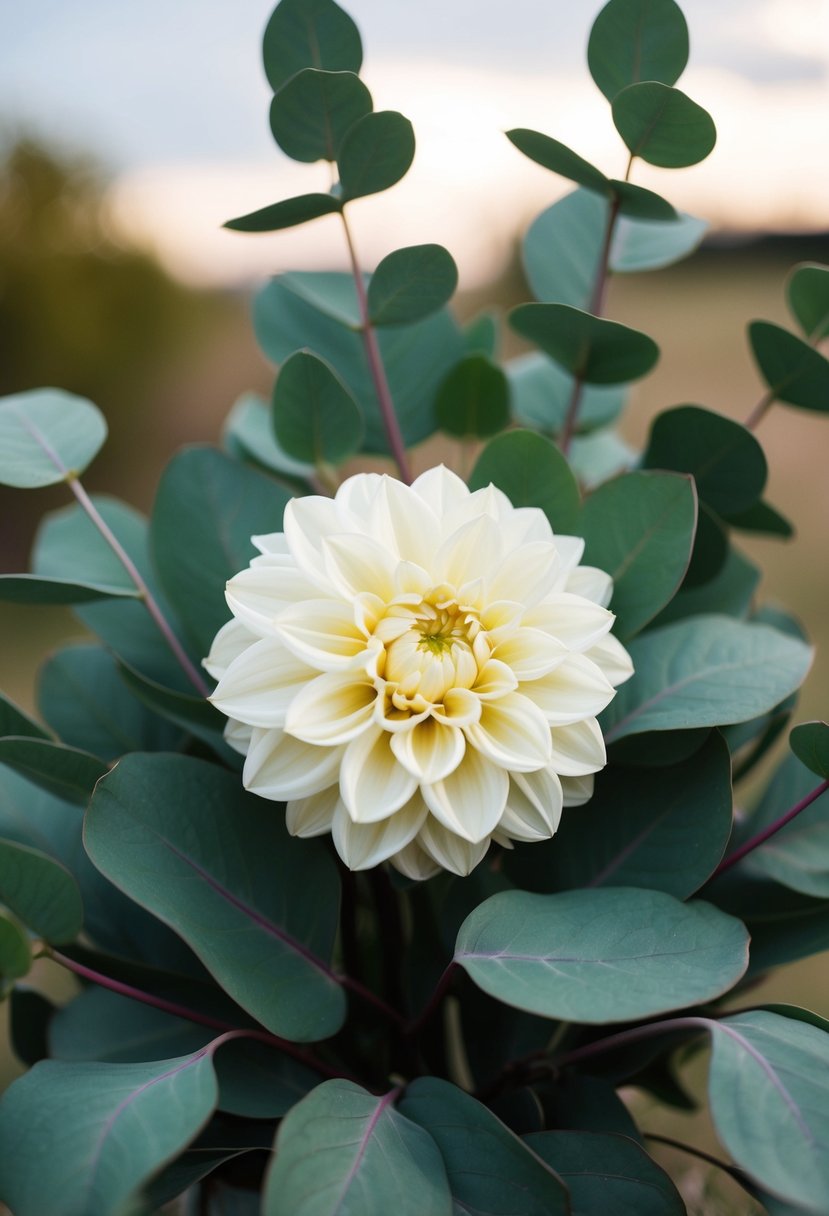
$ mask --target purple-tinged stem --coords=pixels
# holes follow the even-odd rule
[[[134,584],[149,613],[186,676],[202,697],[207,697],[211,690],[185,652],[136,566],[97,509],[79,480],[70,476],[65,481],[84,511],[116,555]]]
[[[445,969],[428,1003],[420,1015],[407,1026],[406,1033],[411,1036],[419,1032],[428,1021],[440,1005],[452,982],[458,966],[454,959]]]
[[[367,295],[350,228],[344,210],[340,212],[348,248],[361,316],[361,327],[367,360],[374,385],[390,450],[397,465],[401,480],[411,485],[412,477],[405,445],[396,415],[388,381],[380,352],[375,329],[370,320]]]
[[[769,389],[760,399],[744,422],[745,428],[752,431],[757,427],[776,399],[774,391]]]
[[[563,1067],[657,1035],[688,1030],[707,1030],[712,1024],[712,1019],[694,1016],[690,1016],[650,1023],[629,1029],[569,1051],[554,1061],[556,1067]]]
[[[829,789],[829,780],[825,780],[802,799],[797,804],[767,827],[754,835],[721,862],[712,876],[712,880],[729,869],[777,833]]]

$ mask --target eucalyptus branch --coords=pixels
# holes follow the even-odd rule
[[[798,803],[768,826],[751,837],[731,854],[723,860],[714,872],[712,879],[725,872],[776,834],[818,798],[829,789],[829,780],[825,780],[804,797]]]
[[[367,295],[363,277],[357,257],[353,238],[344,209],[340,213],[349,253],[361,317],[361,329],[367,360],[374,385],[390,450],[402,480],[411,485],[412,477],[405,445],[396,415],[388,381],[382,359],[375,329],[370,320]]]
[[[67,476],[66,483],[81,507],[120,561],[138,591],[139,596],[186,676],[202,697],[207,697],[211,690],[185,652],[136,566],[97,509],[77,477]]]
[[[744,422],[744,426],[749,430],[754,430],[758,425],[776,399],[776,395],[773,389],[768,389],[760,398]]]
[[[555,1067],[562,1067],[577,1063],[612,1050],[662,1034],[691,1030],[706,1030],[712,1025],[712,1019],[696,1016],[688,1016],[674,1019],[668,1019],[635,1027],[571,1050],[554,1061]]]
[[[660,1134],[642,1132],[645,1139],[670,1147],[702,1160],[727,1174],[743,1189],[753,1197],[746,1174],[737,1167],[731,1165],[696,1147]]]

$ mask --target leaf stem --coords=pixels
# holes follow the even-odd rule
[[[613,236],[619,213],[620,199],[615,195],[610,204],[604,241],[599,260],[596,276],[587,311],[596,316],[601,316],[603,309],[609,273],[610,253]],[[580,371],[574,378],[573,388],[565,417],[559,437],[559,449],[566,455],[569,451],[575,431],[584,388],[584,377]],[[633,158],[631,157],[628,167],[629,174]]]
[[[353,238],[344,209],[340,213],[349,253],[361,317],[361,328],[367,361],[374,385],[390,451],[397,466],[402,481],[411,485],[412,477],[404,441],[396,415],[388,381],[379,348],[376,332],[370,320],[367,295],[362,274],[357,257]]]
[[[825,780],[804,797],[798,803],[768,826],[751,837],[721,862],[712,876],[712,880],[729,869],[772,837],[829,789],[829,780]]]
[[[210,688],[188,657],[136,566],[97,509],[77,477],[68,476],[66,483],[80,505],[120,561],[135,586],[149,613],[176,659],[190,682],[202,696],[208,697]]]
[[[696,1016],[689,1016],[673,1019],[668,1019],[635,1027],[571,1050],[554,1061],[556,1067],[564,1067],[604,1053],[661,1034],[692,1030],[707,1030],[712,1023],[712,1019]]]
[[[745,428],[752,431],[756,428],[776,399],[775,394],[773,389],[768,389],[759,400],[746,419],[744,423]]]
[[[453,959],[445,969],[429,1001],[420,1015],[406,1027],[406,1034],[410,1036],[417,1034],[428,1021],[440,1005],[450,986],[458,969],[458,965]]]
[[[642,1132],[645,1139],[670,1147],[700,1159],[729,1175],[732,1179],[748,1193],[754,1197],[745,1174],[742,1170],[721,1160],[699,1148],[660,1134]]]

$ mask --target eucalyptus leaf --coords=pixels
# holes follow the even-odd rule
[[[633,157],[640,157],[651,164],[667,168],[680,168],[695,164],[705,159],[713,149],[716,141],[716,130],[710,114],[681,91],[656,81],[648,80],[630,85],[614,96],[612,103],[613,121]]]
[[[510,409],[510,390],[507,378],[500,366],[482,354],[470,354],[452,369],[440,387],[435,406],[438,423],[444,432],[459,438],[488,437],[504,429],[509,419]]]
[[[16,736],[45,739],[50,739],[49,732],[4,695],[0,693],[0,737],[12,735]]]
[[[469,479],[470,489],[474,490],[494,484],[505,493],[515,507],[533,506],[542,509],[555,531],[565,533],[573,532],[578,518],[579,496],[578,486],[565,458],[550,441],[530,431],[510,430],[490,440],[479,456]]]
[[[498,349],[498,314],[494,311],[485,311],[472,318],[465,326],[463,331],[466,351],[471,354],[477,353],[482,354],[491,359],[495,359]]]
[[[642,377],[652,369],[659,357],[659,347],[646,334],[616,322],[601,318],[562,303],[533,303],[517,306],[509,315],[510,325],[520,334],[538,346],[565,370],[589,383],[602,385],[625,383]]]
[[[829,724],[823,721],[812,721],[796,725],[790,733],[790,748],[805,766],[824,780],[829,779]]]
[[[509,1005],[547,1017],[588,1024],[604,1024],[642,1018],[710,1000],[729,990],[744,973],[748,960],[748,936],[742,923],[706,903],[683,903],[662,892],[619,887],[576,890],[548,896],[512,890],[494,896],[474,910],[461,927],[454,959],[484,991]]]
[[[678,222],[680,217],[673,206],[658,194],[628,181],[611,179],[609,183],[611,190],[617,201],[619,215],[634,219],[663,222]]]
[[[787,280],[786,291],[789,307],[809,340],[813,342],[819,342],[829,334],[829,268],[825,264],[803,263],[794,267]]]
[[[829,360],[800,338],[779,326],[766,321],[753,321],[748,328],[749,340],[755,360],[773,399],[806,409],[821,412],[829,411]]]
[[[273,473],[282,484],[294,491],[307,492],[308,480],[315,472],[313,464],[293,460],[277,443],[272,426],[270,404],[254,393],[246,393],[237,399],[226,420],[223,433],[224,444],[230,454],[236,458],[251,461],[267,471]]]
[[[628,647],[634,666],[634,677],[618,689],[616,696],[602,716],[604,734],[607,742],[651,730],[688,729],[743,721],[771,709],[800,685],[811,663],[810,647],[767,626],[743,622],[719,615],[698,615],[651,631],[632,641]]]
[[[696,497],[691,479],[673,474],[637,472],[625,474],[602,485],[585,500],[578,532],[585,537],[585,562],[606,571],[613,578],[613,595],[610,606],[616,617],[614,632],[624,641],[640,631],[672,598],[682,581],[690,560],[695,535],[697,511]]]
[[[525,1143],[558,1174],[570,1194],[572,1216],[602,1216],[610,1211],[615,1216],[686,1216],[685,1205],[668,1174],[657,1165],[639,1145],[622,1135],[611,1135],[580,1131],[547,1131],[525,1136]]]
[[[331,859],[314,842],[289,839],[281,817],[268,803],[243,791],[237,776],[206,762],[178,756],[132,754],[124,758],[97,790],[85,826],[85,845],[94,865],[132,898],[181,935],[227,993],[274,1034],[300,1041],[322,1039],[338,1030],[344,1015],[344,995],[330,964],[337,913],[338,883]]]
[[[715,612],[742,619],[747,617],[761,577],[760,569],[733,547],[729,547],[725,562],[715,577],[699,587],[682,587],[674,598],[665,606],[656,619],[656,624],[661,626],[687,617]]]
[[[364,423],[359,407],[351,394],[329,364],[309,351],[302,350],[292,355],[281,367],[273,394],[272,421],[277,442],[293,459],[316,466],[340,464],[359,449],[364,433]]]
[[[607,480],[631,469],[637,462],[637,452],[614,430],[610,428],[574,436],[568,456],[571,467],[585,491],[592,491]],[[588,395],[583,392],[582,401]]]
[[[609,202],[592,191],[582,188],[568,194],[536,217],[522,241],[522,260],[525,273],[533,294],[538,301],[562,303],[582,309],[588,309],[599,269],[602,245],[607,230],[609,211]]]
[[[83,912],[80,891],[73,877],[65,867],[39,850],[0,838],[0,901],[36,934],[51,943],[57,944],[73,940],[82,928]]]
[[[14,917],[0,909],[0,1000],[6,996],[9,986],[14,981],[27,975],[32,965],[32,954],[30,941],[24,929]],[[2,1193],[2,1182],[0,1178],[0,1193]]]
[[[23,488],[43,487],[78,477],[94,458],[106,439],[107,429],[103,415],[91,402],[58,389],[45,388],[0,398],[0,484]]]
[[[223,730],[227,720],[206,699],[167,689],[121,663],[118,667],[119,678],[136,699],[147,708],[207,744],[225,760],[233,764],[237,756],[223,741]],[[164,751],[165,747],[158,747],[154,750]],[[132,750],[148,750],[138,747]]]
[[[671,85],[680,77],[687,63],[689,52],[689,41],[687,25],[680,7],[672,0],[610,0],[596,17],[591,30],[588,45],[588,64],[592,77],[603,94],[611,101],[626,86],[642,80],[655,80]]]
[[[727,530],[722,520],[704,501],[700,501],[693,549],[683,585],[684,589],[693,589],[707,584],[720,574],[728,558],[729,546]]]
[[[794,535],[794,526],[774,508],[764,501],[758,501],[745,511],[727,514],[726,520],[730,526],[739,530],[762,533],[789,539]]]
[[[271,232],[294,227],[329,214],[341,212],[341,202],[330,194],[311,193],[280,201],[227,221],[223,226],[232,231],[255,233]]]
[[[371,93],[353,72],[327,71],[309,67],[296,73],[275,94],[270,107],[270,125],[275,141],[288,156],[297,161],[309,163],[324,159],[330,162],[336,161],[342,140],[353,125],[372,110]]]
[[[358,29],[348,14],[333,0],[280,0],[270,17],[263,37],[263,56],[266,75],[271,88],[276,91],[298,72],[309,67],[335,71],[359,72],[362,62],[362,45]]]
[[[672,223],[648,221],[621,216],[614,229],[610,250],[609,263],[610,270],[615,273],[634,273],[662,269],[686,257],[698,247],[708,228],[707,222],[686,213],[679,213],[678,218]]]
[[[574,392],[574,378],[544,355],[532,352],[509,360],[505,367],[515,415],[519,422],[553,436],[560,433]],[[576,435],[591,432],[612,423],[621,413],[627,394],[626,387],[617,385],[607,386],[584,385],[581,395],[576,423]]]
[[[408,171],[415,154],[415,138],[411,123],[401,114],[395,111],[381,111],[366,115],[352,126],[343,139],[337,158],[343,202],[384,191],[398,182]]]
[[[457,1213],[475,1213],[481,1216],[498,1216],[507,1212],[514,1216],[570,1216],[567,1188],[551,1167],[516,1136],[485,1106],[446,1081],[431,1077],[419,1077],[409,1085],[400,1107],[402,1113],[424,1129],[437,1145],[445,1167],[453,1203],[450,1210]]]
[[[9,736],[0,740],[0,764],[5,764],[48,792],[85,806],[96,783],[108,770],[107,765],[96,757],[82,750],[64,746],[45,739]]]
[[[115,598],[137,598],[139,593],[135,587],[119,587],[98,585],[67,579],[55,579],[26,574],[0,575],[0,600],[14,603],[52,605],[74,605]]]
[[[561,142],[541,133],[529,129],[517,128],[506,132],[507,137],[519,151],[535,162],[557,174],[605,196],[609,195],[609,181],[602,172]]]
[[[384,1216],[393,1211],[401,1216],[452,1216],[452,1202],[440,1153],[429,1134],[394,1108],[395,1090],[380,1097],[347,1080],[330,1080],[317,1087],[287,1114],[280,1124],[274,1161],[266,1181],[262,1214],[266,1216]]]
[[[447,303],[456,290],[458,279],[457,267],[450,253],[441,245],[427,244],[398,249],[381,260],[370,279],[367,296],[369,317],[374,326],[397,325],[419,320],[436,312]]]
[[[829,792],[825,792],[751,854],[744,863],[752,873],[766,876],[791,889],[816,898],[829,899]],[[756,808],[745,824],[745,834],[753,836],[770,827],[820,785],[820,781],[796,753],[785,758],[767,787]]]

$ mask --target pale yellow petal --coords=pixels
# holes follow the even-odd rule
[[[441,521],[451,512],[459,507],[470,495],[468,488],[461,479],[442,464],[420,475],[412,484],[411,488],[434,512]]]
[[[258,727],[270,728],[283,726],[290,703],[304,685],[315,678],[316,672],[300,660],[278,639],[263,638],[248,646],[227,668],[209,699],[217,709],[228,716]]]
[[[359,522],[366,534],[370,534],[374,506],[384,475],[373,473],[361,473],[352,476],[343,481],[337,489],[334,501],[343,517],[350,517]]]
[[[284,723],[286,732],[308,743],[331,746],[348,742],[367,728],[372,720],[377,693],[373,682],[350,672],[328,672],[315,678],[305,685],[291,702]]]
[[[564,799],[564,807],[580,806],[587,802],[593,795],[595,777],[591,774],[578,777],[561,776],[561,782]]]
[[[483,701],[498,699],[515,690],[518,686],[518,678],[512,668],[505,663],[493,658],[486,662],[481,669],[472,690],[477,698]],[[474,720],[480,718],[480,712]]]
[[[219,631],[214,639],[208,656],[202,660],[202,665],[214,679],[219,680],[232,662],[251,645],[258,640],[258,636],[245,627],[241,622],[231,618]]]
[[[289,553],[289,548],[287,539],[283,531],[274,533],[255,535],[251,537],[251,541],[261,554],[266,555],[276,555]]]
[[[544,715],[532,701],[516,692],[510,693],[498,700],[483,703],[480,721],[464,728],[469,744],[494,763],[511,772],[525,772],[538,769],[550,762],[552,754],[550,730]]]
[[[474,748],[467,747],[464,757],[456,769],[444,780],[421,787],[423,796],[432,813],[450,833],[454,833],[468,841],[479,842],[488,836],[497,824],[505,806],[509,783],[506,771],[490,761]]]
[[[252,733],[251,744],[243,771],[243,783],[246,788],[265,798],[281,801],[308,797],[328,788],[337,778],[345,751],[344,747],[317,747],[296,739],[280,730],[266,730],[256,727]]]
[[[497,556],[494,552],[489,559],[488,568],[494,570],[488,585],[488,595],[491,600],[510,599],[520,601],[527,608],[539,602],[551,591],[555,583],[560,559],[556,543],[535,541],[508,551],[501,562],[497,564]]]
[[[387,818],[401,808],[413,796],[418,782],[400,765],[391,749],[389,733],[376,726],[371,726],[346,746],[340,773],[341,795],[351,817],[356,823],[373,823]]]
[[[401,765],[421,783],[431,783],[444,779],[456,768],[462,759],[466,746],[466,741],[462,730],[441,724],[431,717],[427,717],[410,730],[393,734],[391,748]]]
[[[435,555],[433,568],[437,581],[444,581],[458,588],[479,578],[498,562],[501,552],[501,541],[498,526],[490,516],[481,515],[464,524],[447,537]]]
[[[286,808],[286,826],[291,835],[306,838],[313,837],[328,833],[331,829],[335,810],[340,802],[338,784],[335,783],[326,789],[310,797],[288,801]]]
[[[351,818],[344,804],[340,801],[334,814],[331,831],[334,845],[340,857],[348,868],[354,871],[366,869],[376,866],[407,847],[415,839],[429,812],[417,793],[408,803],[388,818],[375,823],[355,823]]]
[[[250,725],[231,718],[227,722],[224,729],[224,740],[233,750],[245,756],[249,749],[254,728]]]
[[[523,624],[493,650],[492,658],[504,664],[511,670],[518,681],[535,680],[554,670],[569,653],[568,647],[562,642],[541,629],[525,627]]]
[[[322,549],[325,538],[343,532],[346,526],[343,519],[347,512],[340,510],[334,500],[318,496],[306,496],[290,500],[284,510],[284,533],[291,553],[300,569],[312,583],[328,593],[332,590],[325,569]]]
[[[563,793],[558,777],[548,768],[533,773],[514,774],[511,779],[506,808],[498,826],[498,830],[519,841],[531,842],[550,838],[558,829],[563,805]]]
[[[396,479],[387,476],[383,478],[373,505],[372,516],[372,536],[400,560],[422,567],[430,567],[440,538],[440,524],[437,516],[430,506],[415,490]]]
[[[553,750],[552,766],[560,776],[581,776],[600,771],[606,765],[606,753],[604,741],[598,722],[593,716],[570,725],[555,727],[551,730]]]
[[[578,566],[568,575],[564,589],[569,593],[581,596],[603,607],[607,607],[611,600],[613,589],[613,582],[610,576],[598,568],[587,566]]]
[[[323,541],[323,559],[327,575],[331,583],[341,595],[349,599],[355,595],[367,592],[378,597],[387,603],[394,598],[395,590],[394,579],[396,560],[392,554],[371,538],[354,533],[343,533],[330,536]]]
[[[299,658],[317,670],[341,670],[364,666],[368,659],[367,639],[354,619],[353,605],[337,599],[312,599],[288,607],[280,614],[275,627],[284,644]]]
[[[441,705],[433,707],[432,713],[436,721],[450,727],[465,727],[477,721],[481,714],[482,702],[478,693],[464,688],[450,689],[444,696]]]
[[[633,675],[633,664],[627,651],[621,643],[612,635],[608,635],[588,650],[585,655],[600,668],[608,680],[615,686],[622,684]]]
[[[616,691],[596,664],[583,655],[573,654],[564,659],[551,673],[537,680],[527,682],[521,685],[521,692],[540,708],[550,726],[568,725],[588,717],[594,717],[610,703]]]
[[[406,877],[413,881],[424,881],[438,874],[441,869],[440,865],[422,849],[417,839],[409,843],[406,847],[389,858],[391,865]]]
[[[446,828],[430,816],[425,822],[417,837],[417,844],[442,868],[460,876],[467,876],[482,860],[489,848],[490,840],[489,835],[479,841],[472,842],[462,838]]]
[[[234,615],[251,630],[260,636],[273,636],[276,632],[275,619],[288,605],[319,595],[319,591],[294,564],[292,559],[288,558],[289,565],[253,565],[237,574],[228,582],[225,594],[228,605]]]
[[[611,629],[615,618],[613,613],[584,597],[564,592],[554,592],[547,596],[542,603],[530,609],[525,616],[522,623],[543,631],[565,644],[571,651],[584,652],[607,635]]]

